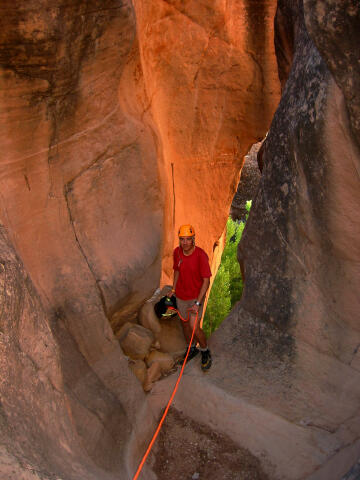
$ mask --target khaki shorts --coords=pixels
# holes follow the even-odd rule
[[[187,322],[189,319],[189,314],[188,309],[192,307],[197,299],[187,300],[182,300],[177,297],[176,299],[177,303],[178,310],[181,316],[181,320]],[[203,304],[201,304],[199,308],[198,319],[199,325],[201,320],[203,311]]]

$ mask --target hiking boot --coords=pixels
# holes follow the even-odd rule
[[[201,351],[201,358],[202,356],[201,363],[201,367],[203,371],[205,371],[209,370],[212,364],[212,359],[211,354],[209,349],[205,350],[207,351]]]
[[[189,361],[193,358],[199,353],[199,349],[195,346],[191,346],[187,360],[188,361]],[[187,352],[187,348],[183,356],[183,358],[179,361],[180,365],[182,365],[184,363]]]

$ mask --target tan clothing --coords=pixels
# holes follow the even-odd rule
[[[192,307],[197,299],[187,300],[182,300],[178,298],[176,298],[177,306],[179,312],[182,318],[182,321],[188,321],[189,319],[189,314],[188,309]],[[203,305],[202,303],[199,307],[198,318],[198,325],[200,325],[201,318],[202,318],[203,309]],[[194,315],[196,315],[195,312]]]

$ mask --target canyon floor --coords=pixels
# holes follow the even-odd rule
[[[175,409],[171,408],[161,431],[150,459],[150,463],[159,480],[166,480],[170,478],[196,480],[268,480],[269,478],[263,471],[259,461],[247,450],[238,446],[228,437],[217,432],[202,424],[190,419]]]

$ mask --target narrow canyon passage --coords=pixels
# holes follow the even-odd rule
[[[185,347],[175,320],[152,321],[154,290],[172,284],[172,256],[178,225],[191,222],[197,231],[196,242],[208,253],[213,273],[217,270],[224,245],[224,228],[246,153],[266,136],[256,158],[262,171],[239,249],[246,280],[242,297],[209,340],[214,366],[204,375],[196,358],[187,367],[163,438],[143,472],[143,479],[154,480],[179,472],[164,464],[179,431],[202,442],[209,436],[214,442],[200,451],[201,461],[193,472],[185,461],[186,476],[200,479],[219,468],[223,476],[280,480],[339,480],[360,459],[360,390],[359,263],[360,145],[359,136],[359,59],[360,5],[356,0],[88,0],[34,0],[30,2],[2,2],[0,20],[0,135],[2,147],[0,170],[0,477],[9,480],[131,480],[177,377],[172,374],[143,388],[150,368],[157,378]],[[130,344],[122,344],[131,334],[141,355],[131,359]],[[232,215],[244,214],[233,204]],[[223,445],[219,458],[210,456]]]

